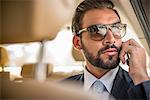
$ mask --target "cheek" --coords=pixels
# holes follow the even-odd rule
[[[93,56],[97,56],[98,52],[100,48],[99,47],[92,44],[89,44],[87,47],[88,51],[91,53],[92,53]]]
[[[91,48],[91,51],[94,56],[98,56],[98,54],[99,50],[103,48],[103,47],[100,43],[98,44],[94,44],[94,43],[90,45],[89,48],[90,50]]]
[[[122,40],[120,39],[118,40],[116,40],[115,44],[117,47],[121,47],[122,43]]]
[[[97,56],[98,51],[103,47],[101,42],[99,41],[94,41],[89,38],[89,37],[84,34],[82,38],[82,42],[88,51],[88,52],[92,53],[93,56]]]

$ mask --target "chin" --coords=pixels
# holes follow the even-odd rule
[[[116,68],[119,64],[120,60],[119,57],[116,57],[112,56],[114,57],[110,56],[102,62],[104,62],[104,66],[106,66],[102,68],[107,69],[112,69]]]
[[[103,62],[106,63],[111,63],[118,60],[118,55],[114,55],[116,56],[108,56],[104,58],[102,59],[104,59]]]

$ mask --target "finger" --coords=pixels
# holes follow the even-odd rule
[[[123,42],[125,43],[122,43],[122,45],[119,57],[123,64],[125,64],[125,59],[126,49],[125,49],[127,46],[127,42]]]
[[[129,45],[134,46],[141,47],[140,44],[133,39],[130,39],[127,41]]]
[[[129,57],[130,59],[128,52],[127,54],[127,58],[126,62],[129,67]]]
[[[135,47],[130,45],[129,44],[128,40],[127,42],[122,43],[122,45],[119,57],[123,64],[125,64],[126,60],[125,59],[125,55],[128,54],[132,54],[132,49]]]
[[[119,54],[120,60],[121,60],[124,65],[126,61],[125,55],[127,55],[127,60],[129,60],[129,56],[132,56],[132,52],[134,48],[133,46],[128,46],[127,48],[126,46],[124,50],[123,48],[120,52],[120,56]]]

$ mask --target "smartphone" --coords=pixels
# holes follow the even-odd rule
[[[127,52],[127,57],[126,62],[129,67],[129,60],[130,56]]]

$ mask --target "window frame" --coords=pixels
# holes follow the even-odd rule
[[[150,23],[148,21],[148,14],[146,17],[146,14],[142,4],[143,4],[141,0],[130,0],[130,2],[136,15],[142,29],[146,40],[149,47],[150,49]],[[146,0],[145,1],[146,3]]]

